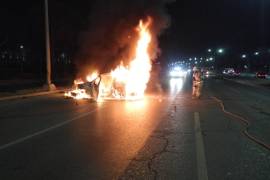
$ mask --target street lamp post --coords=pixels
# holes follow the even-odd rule
[[[25,60],[25,55],[24,46],[22,45],[19,46],[21,56],[22,58],[20,62],[20,69],[22,74],[24,70],[22,69],[24,69],[23,65]]]
[[[216,62],[215,63],[216,67],[223,67],[226,63],[225,64],[225,59],[224,54],[225,56],[224,51],[225,51],[224,48],[218,48],[215,52],[216,58],[215,56]]]
[[[45,29],[46,45],[46,72],[47,70],[46,82],[45,87],[50,91],[55,89],[55,85],[53,83],[52,85],[51,76],[51,54],[50,43],[50,39],[49,22],[48,5],[48,0],[45,0]]]
[[[251,68],[251,63],[248,55],[246,54],[242,54],[241,57],[245,62],[244,65],[245,70],[248,72],[250,72]]]

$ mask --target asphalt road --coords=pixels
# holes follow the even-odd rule
[[[238,84],[230,81],[217,79],[204,80],[203,97],[199,100],[191,99],[191,86],[189,80],[173,79],[168,82],[171,88],[162,94],[150,94],[142,101],[127,102],[123,101],[108,101],[97,103],[83,100],[76,103],[70,99],[64,99],[62,94],[58,94],[6,101],[0,101],[0,180],[13,179],[72,179],[76,180],[87,179],[168,179],[213,180],[231,179],[240,180],[265,180],[270,179],[270,152],[247,138],[241,132],[245,126],[222,111],[220,106],[212,97],[222,99],[226,109],[249,120],[251,124],[248,130],[251,134],[270,145],[270,90],[263,88],[257,88]]]

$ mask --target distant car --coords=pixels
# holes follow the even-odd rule
[[[265,79],[267,75],[265,72],[260,71],[256,73],[256,76],[257,78],[261,78]]]
[[[231,77],[235,77],[240,75],[240,72],[236,70],[233,68],[225,68],[222,72],[223,75],[226,76]]]
[[[232,68],[226,68],[223,70],[223,74],[228,75],[234,75],[235,74],[235,70]]]

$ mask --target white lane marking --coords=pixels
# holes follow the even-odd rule
[[[200,122],[199,113],[197,112],[194,113],[195,127],[195,134],[196,148],[197,162],[198,176],[198,180],[208,180],[207,168],[206,161],[204,146],[203,138],[201,129]]]
[[[71,119],[57,124],[50,127],[34,133],[18,139],[8,143],[0,146],[0,151],[10,147],[17,144],[21,143],[32,138],[36,136],[38,136],[42,134],[44,134],[50,131],[63,126],[71,122],[84,117],[98,110],[98,108],[97,108],[93,110],[92,111],[81,114]]]

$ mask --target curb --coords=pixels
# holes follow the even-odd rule
[[[0,101],[8,100],[12,100],[16,99],[25,98],[39,96],[45,95],[58,93],[63,92],[66,90],[64,89],[61,90],[47,91],[33,93],[18,95],[4,97],[0,97]]]

